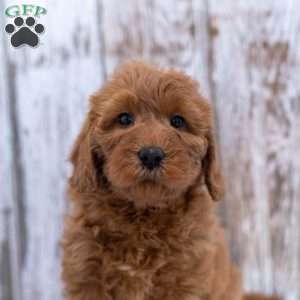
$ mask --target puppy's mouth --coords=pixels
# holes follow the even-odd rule
[[[128,151],[125,156],[123,148],[121,152],[117,151],[112,153],[104,166],[104,171],[110,183],[111,189],[123,198],[135,202],[139,205],[147,204],[156,206],[163,205],[167,201],[171,201],[178,198],[183,194],[193,181],[199,171],[194,168],[188,157],[183,151],[179,152],[171,152],[157,146],[148,146]]]
[[[161,166],[159,169],[149,170],[141,166],[141,168],[139,174],[139,180],[140,182],[145,184],[149,183],[150,184],[155,184],[153,183],[159,184],[162,178],[163,174],[163,169]]]

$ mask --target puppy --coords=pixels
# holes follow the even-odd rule
[[[66,221],[63,243],[63,275],[66,299],[81,300],[242,300],[242,294],[239,273],[231,262],[224,241],[223,233],[215,214],[215,204],[223,196],[223,185],[214,136],[213,115],[210,106],[198,92],[197,83],[187,76],[173,70],[164,70],[139,62],[127,64],[117,70],[109,81],[91,99],[89,112],[70,157],[74,170],[69,182],[69,193],[73,203],[73,209]]]

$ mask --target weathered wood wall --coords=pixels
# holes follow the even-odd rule
[[[234,259],[240,264],[246,289],[281,293],[289,300],[300,300],[300,161],[297,151],[300,146],[300,5],[297,0],[278,1],[206,0],[140,0],[91,0],[87,1],[31,0],[31,4],[38,4],[47,8],[48,14],[39,20],[47,27],[41,45],[35,49],[27,47],[17,49],[11,48],[4,30],[0,30],[0,172],[0,300],[46,300],[61,299],[59,238],[61,233],[63,213],[66,209],[65,184],[69,169],[67,158],[70,146],[81,124],[87,105],[88,96],[97,89],[116,65],[131,58],[143,57],[163,65],[176,67],[199,79],[203,91],[215,105],[222,159],[227,181],[227,195],[221,209]],[[4,8],[16,1],[2,0],[0,4],[0,25],[3,29],[8,19],[2,17]]]

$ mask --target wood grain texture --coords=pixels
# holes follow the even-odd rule
[[[16,111],[16,101],[14,83],[14,69],[8,58],[8,49],[3,32],[0,33],[0,67],[1,71],[0,76],[0,126],[1,130],[0,145],[0,189],[1,193],[0,202],[0,299],[8,300],[11,299],[20,299],[20,262],[22,254],[22,239],[20,236],[20,202],[22,190],[19,188],[20,172],[20,162],[18,155],[19,148],[17,131],[18,123]],[[5,26],[2,18],[0,23],[1,29]],[[1,1],[0,6],[0,10],[3,11],[3,4]],[[17,159],[13,158],[17,155]]]
[[[207,35],[206,26],[206,14],[207,14],[205,2],[193,1],[169,1],[147,0],[139,1],[133,0],[122,2],[115,0],[103,0],[104,16],[103,22],[107,69],[110,74],[116,66],[131,59],[142,59],[156,63],[162,66],[174,67],[202,80],[204,86],[203,90],[205,94],[209,94],[207,82],[206,55],[207,48],[205,47]]]
[[[0,80],[0,89],[1,93],[0,98],[0,127],[2,133],[0,139],[0,189],[1,193],[0,204],[0,299],[7,299],[11,298],[11,293],[12,289],[10,285],[12,276],[10,261],[11,261],[10,254],[10,237],[9,219],[11,212],[10,202],[12,189],[10,172],[11,166],[11,158],[9,154],[11,150],[10,128],[8,104],[6,100],[7,89],[6,88],[6,69],[3,63],[0,66],[1,67]],[[0,38],[0,61],[5,62],[4,36],[1,31]]]
[[[31,0],[31,4],[38,4],[47,8],[48,14],[38,20],[47,28],[38,48],[23,47],[19,49],[11,48],[4,30],[0,34],[0,128],[4,133],[0,138],[0,259],[0,300],[46,300],[61,299],[59,238],[61,234],[63,215],[67,208],[65,190],[70,167],[67,160],[71,145],[78,131],[87,108],[88,96],[96,90],[117,65],[131,59],[142,58],[164,66],[174,67],[187,73],[199,80],[201,91],[216,107],[216,119],[227,188],[227,195],[221,209],[233,258],[242,268],[246,290],[282,293],[287,300],[300,300],[300,262],[300,161],[297,151],[300,145],[300,89],[299,80],[300,48],[299,44],[300,24],[299,5],[296,0],[281,1],[187,0],[129,0],[125,2],[116,0],[66,1]],[[0,1],[0,10],[15,2],[11,0]],[[0,18],[0,27],[5,22],[10,20]]]
[[[21,200],[24,208],[19,219],[25,218],[25,228],[20,226],[23,231],[19,236],[19,240],[26,234],[23,244],[19,278],[21,282],[20,292],[21,296],[13,299],[47,300],[61,299],[60,268],[60,250],[58,242],[61,234],[62,223],[66,205],[65,198],[66,179],[69,167],[67,159],[71,143],[79,129],[88,104],[88,96],[101,86],[103,72],[101,64],[99,39],[95,38],[99,33],[96,28],[98,11],[95,0],[84,4],[79,1],[73,1],[71,10],[69,3],[58,1],[32,1],[32,4],[38,3],[48,9],[48,15],[41,19],[46,29],[46,33],[41,36],[41,43],[38,48],[34,49],[27,47],[16,49],[9,47],[8,60],[15,70],[14,85],[15,83],[16,110],[18,118],[18,127],[21,167],[24,171],[24,192]],[[7,1],[6,6],[13,2]]]
[[[299,37],[299,14],[295,11],[296,1],[285,3],[266,1],[261,3],[253,2],[247,4],[243,1],[212,1],[211,6],[211,19],[214,35],[214,78],[216,90],[216,99],[223,160],[227,181],[226,214],[230,240],[235,258],[243,268],[245,287],[249,290],[262,290],[266,292],[276,292],[285,294],[288,299],[299,299],[299,200],[299,160],[295,155],[299,139],[296,129],[299,125],[299,84],[295,84],[295,77],[299,69],[299,47],[295,42]]]

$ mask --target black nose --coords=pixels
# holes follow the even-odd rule
[[[149,170],[153,170],[155,168],[159,166],[165,155],[165,154],[163,151],[160,147],[150,146],[152,147],[143,147],[138,153],[138,155],[143,165],[149,169]]]

